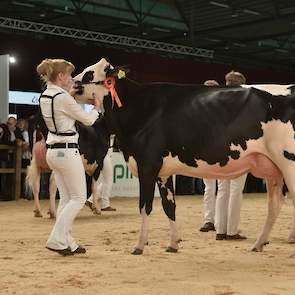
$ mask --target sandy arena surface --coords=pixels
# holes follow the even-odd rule
[[[150,223],[149,245],[142,256],[134,256],[130,253],[137,240],[140,218],[138,212],[138,198],[114,198],[112,204],[119,211],[105,213],[101,216],[95,216],[85,207],[74,225],[74,236],[81,244],[86,246],[88,251],[86,255],[62,257],[45,249],[45,242],[54,222],[47,218],[34,218],[32,212],[33,202],[24,200],[13,202],[0,202],[0,294],[43,295],[107,294],[132,295],[152,294],[171,295],[227,295],[236,294],[295,295],[295,256],[295,246],[286,242],[292,219],[292,202],[288,199],[283,207],[277,223],[271,235],[271,244],[265,248],[264,253],[256,253],[248,251],[262,227],[266,213],[266,199],[264,195],[246,194],[243,202],[241,223],[240,227],[243,233],[249,237],[246,241],[216,241],[214,232],[202,233],[198,231],[203,222],[203,212],[202,199],[198,197],[177,197],[177,213],[178,223],[183,239],[179,253],[173,254],[164,251],[169,239],[168,223],[162,211],[160,201],[156,199]],[[45,199],[42,203],[44,216],[49,203]]]

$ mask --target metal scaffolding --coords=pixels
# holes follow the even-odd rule
[[[214,51],[205,49],[179,45],[175,44],[160,42],[149,40],[135,38],[119,35],[109,34],[98,32],[52,25],[10,18],[0,17],[0,27],[16,30],[28,31],[37,33],[54,35],[59,36],[77,39],[81,40],[81,39],[85,40],[129,47],[133,47],[146,49],[167,52],[180,55],[186,55],[207,58],[213,58]]]

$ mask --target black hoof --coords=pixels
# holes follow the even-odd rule
[[[149,245],[148,240],[145,244],[145,245]]]
[[[173,248],[169,246],[166,250],[166,252],[171,253],[177,253],[178,251],[178,249]]]
[[[136,248],[135,248],[133,252],[130,254],[135,255],[142,255],[143,254],[143,250]]]
[[[251,251],[254,252],[259,252],[257,248],[252,248]]]
[[[270,242],[268,241],[263,244],[265,246],[270,244]]]
[[[178,239],[177,242],[178,243],[182,242],[183,240],[182,239]]]

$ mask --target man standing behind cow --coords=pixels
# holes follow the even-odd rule
[[[216,193],[216,179],[205,179],[204,177],[203,181],[205,185],[204,200],[203,198],[204,204],[204,211],[205,222],[203,226],[200,229],[201,232],[215,231],[214,223],[215,221],[215,215]],[[204,85],[209,86],[219,86],[218,82],[214,80],[208,80],[204,82]]]
[[[216,240],[237,240],[246,239],[246,237],[239,234],[238,232],[238,228],[240,220],[240,215],[241,203],[243,195],[243,190],[247,176],[247,174],[245,174],[233,180],[218,180],[218,191],[216,201],[215,225],[216,233]],[[232,71],[227,73],[225,77],[226,82],[226,86],[239,86],[246,83],[246,80],[243,74],[238,72]]]

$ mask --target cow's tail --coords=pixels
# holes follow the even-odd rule
[[[34,154],[33,155],[30,165],[27,167],[26,186],[26,191],[28,192],[32,192],[34,188],[40,181],[40,169],[38,168],[36,158]]]

